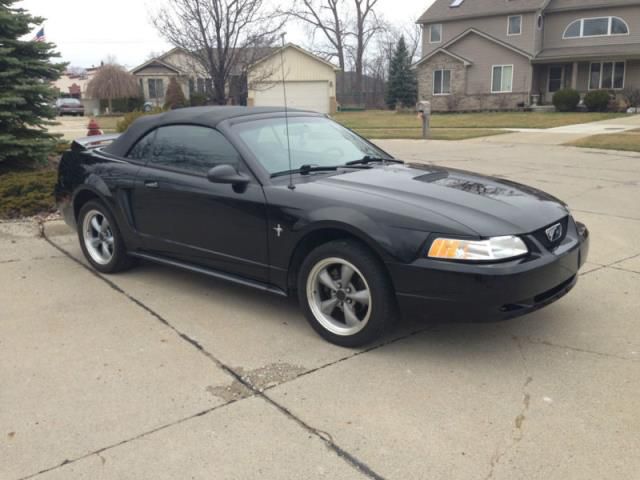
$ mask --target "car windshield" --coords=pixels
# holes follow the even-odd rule
[[[272,175],[293,170],[297,170],[304,166],[319,167],[331,167],[344,166],[351,162],[367,159],[392,159],[388,155],[332,120],[322,117],[291,117],[289,121],[289,140],[291,151],[291,167],[289,164],[287,140],[287,126],[284,118],[251,121],[239,124],[234,127],[243,141],[266,170]]]
[[[61,99],[60,102],[60,104],[64,105],[73,106],[77,106],[81,104],[81,103],[79,100],[75,99]]]

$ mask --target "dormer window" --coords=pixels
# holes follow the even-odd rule
[[[507,35],[512,36],[521,35],[522,31],[522,15],[518,15],[514,16],[508,16],[508,30]]]
[[[441,43],[442,39],[442,24],[434,24],[430,26],[430,43],[434,44],[435,43]]]
[[[597,18],[585,18],[577,20],[571,23],[566,29],[563,36],[564,39],[569,39],[623,35],[629,35],[629,28],[626,22],[622,19],[618,17],[599,17]]]

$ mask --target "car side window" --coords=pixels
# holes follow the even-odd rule
[[[133,160],[144,162],[151,160],[152,149],[152,145],[156,132],[155,130],[146,135],[136,143],[134,147],[130,151],[127,157]]]
[[[239,154],[226,138],[219,132],[213,129],[199,126],[179,125],[172,125],[158,128],[153,139],[149,165],[182,170],[190,173],[205,174],[212,168],[221,164],[228,164],[237,165],[240,161]]]

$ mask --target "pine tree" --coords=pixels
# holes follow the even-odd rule
[[[412,107],[416,104],[417,98],[417,80],[414,72],[411,67],[412,61],[403,35],[399,40],[390,62],[389,71],[389,77],[386,95],[386,102],[389,108],[396,108],[396,106]]]
[[[57,141],[57,137],[48,133],[47,128],[55,117],[55,110],[53,104],[57,96],[56,91],[52,86],[52,82],[58,79],[66,65],[59,63],[53,63],[51,59],[60,56],[53,51],[54,44],[19,39],[31,33],[34,27],[42,23],[44,19],[32,16],[23,9],[12,7],[16,0],[0,0],[0,163],[15,165],[24,165],[36,162],[45,162]]]
[[[164,104],[165,109],[171,109],[182,108],[186,106],[187,102],[185,96],[181,87],[174,76],[170,80],[167,88],[165,106]]]

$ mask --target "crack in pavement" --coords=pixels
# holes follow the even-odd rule
[[[107,461],[101,454],[106,451],[134,441],[155,433],[180,424],[192,419],[202,416],[240,401],[242,399],[235,399],[197,413],[157,427],[139,434],[133,437],[114,443],[91,452],[71,459],[67,459],[56,465],[26,476],[21,477],[17,480],[27,480],[37,476],[90,457],[95,455],[101,458],[103,466]]]
[[[609,213],[591,211],[589,210],[585,210],[573,208],[571,208],[571,211],[576,212],[591,214],[600,216],[604,216],[614,218],[626,220],[636,221],[640,221],[640,218],[636,218],[632,217],[617,215]]]
[[[511,438],[508,444],[501,450],[497,447],[490,460],[490,470],[483,480],[490,480],[493,476],[497,467],[502,459],[521,441],[524,436],[523,426],[526,419],[525,415],[529,409],[531,396],[527,389],[528,385],[533,381],[533,377],[531,376],[528,368],[526,356],[519,338],[513,335],[512,339],[516,344],[522,360],[523,369],[525,376],[525,380],[521,388],[522,396],[522,402],[520,411],[513,421],[514,425],[511,432]]]
[[[603,352],[566,345],[557,344],[541,339],[536,339],[526,336],[528,337],[514,337],[534,345],[542,345],[560,349],[573,351],[575,352],[589,354],[607,358],[611,358],[621,360],[635,362],[640,362],[640,359],[636,359],[610,353]]]
[[[288,409],[246,380],[241,375],[207,351],[197,340],[182,332],[159,314],[139,300],[128,293],[116,284],[74,257],[67,251],[50,240],[45,234],[44,226],[40,223],[40,230],[42,238],[53,247],[96,277],[103,281],[110,287],[137,305],[163,324],[171,329],[181,338],[195,348],[236,381],[250,390],[254,396],[259,397],[287,417],[295,422],[305,430],[321,440],[327,448],[335,453],[358,472],[373,480],[384,480],[384,478],[365,463],[335,443],[327,433],[317,429],[308,424],[294,414]],[[31,478],[41,473],[52,470],[95,454],[96,452],[72,460],[66,460],[58,465],[24,478]],[[165,428],[171,424],[142,434],[132,439],[125,440],[115,445],[98,450],[100,452]],[[204,415],[210,411],[204,411],[190,418]],[[221,407],[217,406],[210,410]]]
[[[593,265],[597,265],[598,267],[586,272],[580,273],[579,276],[585,276],[592,273],[605,269],[609,269],[631,273],[640,274],[640,272],[621,267],[615,266],[625,262],[640,257],[640,252],[639,254],[635,254],[616,261],[609,264],[602,264],[591,262]]]

